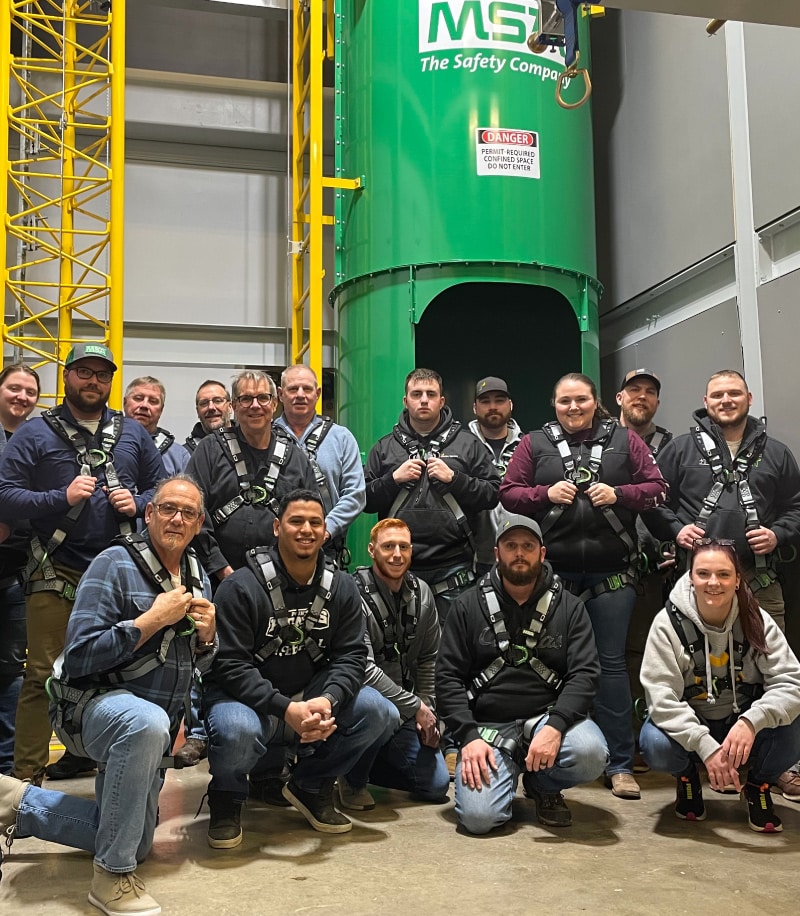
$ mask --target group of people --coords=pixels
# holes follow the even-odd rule
[[[294,807],[316,831],[335,835],[353,829],[347,813],[375,807],[370,784],[406,791],[422,803],[446,802],[452,777],[458,821],[467,832],[482,835],[510,820],[519,777],[541,824],[566,828],[572,821],[562,790],[602,777],[615,797],[638,800],[637,745],[625,645],[637,600],[650,626],[640,676],[649,712],[637,740],[645,764],[676,776],[676,815],[691,821],[706,817],[698,767],[705,767],[712,790],[743,792],[751,829],[769,833],[782,830],[769,790],[800,802],[800,666],[785,640],[777,561],[800,537],[800,473],[791,452],[750,415],[751,396],[741,375],[729,369],[713,374],[690,434],[676,437],[654,423],[662,385],[653,370],[627,372],[617,395],[619,420],[607,414],[590,377],[570,372],[553,389],[554,420],[525,435],[513,419],[509,386],[498,376],[478,381],[469,428],[452,417],[438,373],[422,368],[408,373],[399,423],[371,448],[364,467],[351,432],[317,412],[319,381],[306,365],[286,368],[277,387],[264,371],[244,370],[227,386],[209,379],[196,391],[197,424],[183,444],[159,425],[165,399],[164,385],[149,375],[128,384],[122,414],[106,407],[117,364],[102,344],[81,344],[64,360],[64,403],[28,421],[40,391],[36,372],[17,364],[0,372],[0,421],[6,433],[0,465],[0,680],[0,784],[0,823],[8,842],[31,835],[88,850],[95,856],[89,901],[109,916],[161,913],[135,870],[151,848],[165,769],[209,759],[208,844],[218,850],[241,844],[243,803]],[[368,546],[370,565],[348,572],[347,531],[362,511],[378,514]],[[43,782],[97,771],[94,801],[53,791]],[[60,761],[47,766],[52,727],[68,749]],[[182,720],[185,740],[172,755]]]

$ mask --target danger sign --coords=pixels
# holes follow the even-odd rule
[[[516,129],[478,127],[476,131],[476,162],[478,175],[494,175],[533,178],[540,179],[539,158],[539,142],[538,133],[526,130]]]

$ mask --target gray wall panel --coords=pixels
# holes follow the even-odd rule
[[[661,404],[657,421],[677,434],[688,431],[692,412],[702,406],[702,399],[709,376],[720,368],[732,368],[742,372],[743,364],[735,299],[729,301],[658,333],[638,343],[621,349],[604,357],[601,367],[603,382],[604,402],[612,411],[616,410],[615,396],[621,380],[629,369],[636,367],[649,367],[658,374],[662,382]]]
[[[600,279],[609,288],[600,305],[603,312],[639,294],[732,242],[733,236],[725,51],[724,42],[708,40],[701,20],[673,16],[628,12],[598,21],[593,29],[593,55],[596,87],[594,97],[596,134]]]
[[[797,116],[797,87],[800,80],[800,30],[748,24],[745,29],[745,40],[755,225],[761,227],[800,205],[800,171],[796,167],[797,150],[800,146],[800,120]]]

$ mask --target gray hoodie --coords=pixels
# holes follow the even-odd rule
[[[645,649],[640,676],[645,692],[650,717],[654,724],[689,752],[696,752],[704,762],[721,746],[710,734],[703,720],[720,720],[736,713],[744,698],[731,689],[725,689],[713,704],[699,697],[686,702],[683,698],[684,689],[695,683],[693,662],[675,630],[666,610],[662,608],[652,624]],[[800,664],[774,620],[762,609],[768,653],[764,655],[749,648],[743,657],[743,683],[763,685],[764,694],[740,715],[753,726],[756,733],[763,729],[789,725],[800,713]],[[677,582],[669,597],[676,608],[693,622],[705,639],[706,657],[733,654],[732,628],[739,612],[736,595],[725,623],[719,628],[708,625],[699,616],[687,572]]]

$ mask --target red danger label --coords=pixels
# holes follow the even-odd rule
[[[532,147],[536,146],[537,137],[535,133],[526,131],[493,129],[483,129],[479,135],[479,142],[483,144],[489,144],[508,145],[526,147]]]

